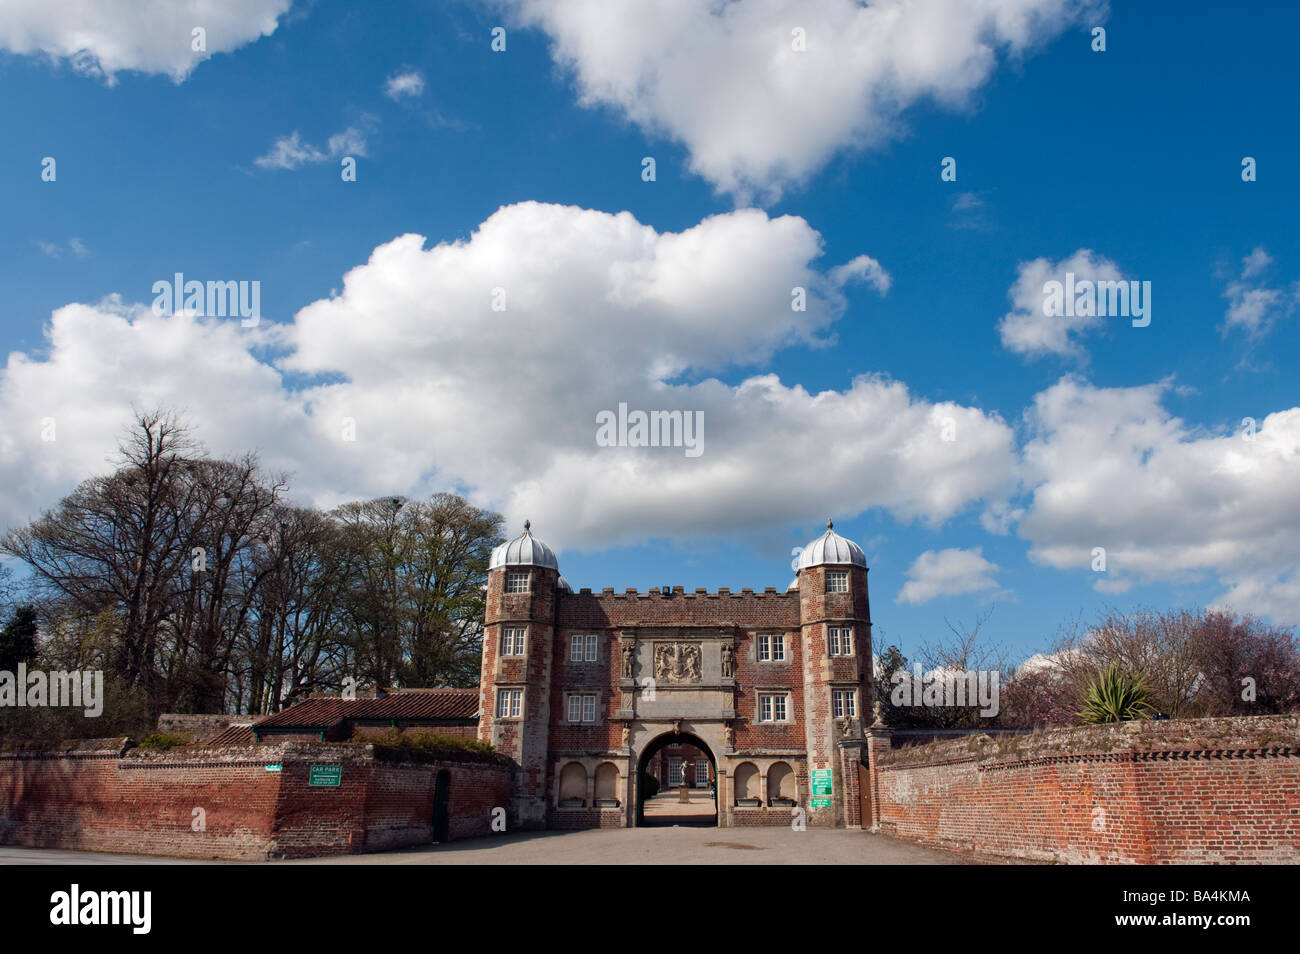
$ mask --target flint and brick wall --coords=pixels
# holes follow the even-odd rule
[[[1025,859],[1071,863],[1300,863],[1300,716],[1267,717],[1149,722],[1060,730],[996,739],[984,736],[887,751],[873,747],[877,819],[882,830],[931,845]]]
[[[239,860],[355,853],[426,844],[432,839],[434,779],[441,770],[450,772],[449,839],[489,834],[493,809],[509,805],[511,770],[484,763],[386,763],[357,747],[279,743],[254,747],[190,748],[153,752],[102,745],[56,753],[0,753],[0,843],[33,847]],[[339,787],[308,786],[309,769],[312,764],[342,765]],[[203,827],[195,831],[195,808],[203,808]],[[281,772],[266,771],[266,764],[281,764]]]

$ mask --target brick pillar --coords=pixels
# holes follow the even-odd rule
[[[863,819],[863,827],[874,831],[879,829],[881,813],[880,808],[878,758],[891,750],[891,732],[888,728],[877,726],[866,730],[866,750],[869,772],[871,819]]]
[[[840,742],[842,774],[844,781],[842,799],[842,803],[846,827],[856,829],[863,828],[861,806],[860,775],[858,768],[862,761],[863,751],[863,739],[845,739]]]

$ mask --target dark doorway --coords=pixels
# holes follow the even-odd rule
[[[694,734],[668,732],[654,739],[643,751],[638,761],[636,820],[637,827],[717,827],[717,771],[716,760],[708,746]],[[651,765],[661,752],[671,753],[678,746],[685,752],[695,749],[689,779],[692,784],[687,793],[688,802],[680,802],[679,787],[667,784],[670,780],[665,778],[657,779],[650,772]],[[709,784],[701,786],[694,782],[697,761],[701,758],[707,760]]]
[[[435,842],[445,842],[448,838],[450,774],[448,770],[440,770],[435,779],[432,824],[433,833],[431,838]]]

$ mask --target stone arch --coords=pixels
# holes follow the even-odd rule
[[[747,761],[739,764],[734,771],[734,790],[737,803],[742,799],[762,799],[760,774],[757,765],[752,762]]]
[[[587,771],[584,765],[576,761],[571,761],[564,766],[559,777],[559,785],[558,798],[560,807],[582,807],[586,805],[587,793]]]
[[[597,766],[595,774],[595,796],[598,804],[603,800],[614,800],[616,805],[620,786],[620,774],[617,767],[611,762],[606,761]]]
[[[715,747],[682,722],[676,722],[652,735],[649,730],[643,733],[644,743],[639,748],[634,786],[636,803],[629,807],[635,811],[630,814],[638,827],[647,824],[644,808],[650,788],[647,784],[647,769],[651,759],[664,747],[675,742],[686,743],[694,747],[708,760],[712,777],[717,777],[718,766]],[[715,791],[711,789],[704,794],[706,810],[702,813],[698,804],[681,812],[661,812],[663,806],[656,803],[656,816],[649,824],[673,824],[711,826],[718,825],[719,816]]]
[[[783,761],[778,761],[770,766],[767,773],[767,802],[769,806],[775,804],[779,798],[793,802],[797,801],[796,775],[791,766]]]

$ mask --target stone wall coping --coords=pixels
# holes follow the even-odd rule
[[[1159,761],[1240,758],[1300,757],[1300,716],[1282,715],[1137,722],[1112,725],[1059,728],[1018,735],[994,737],[977,733],[958,739],[947,739],[880,753],[879,768],[886,771],[966,763],[981,763],[980,772],[1021,766],[1104,761]]]

